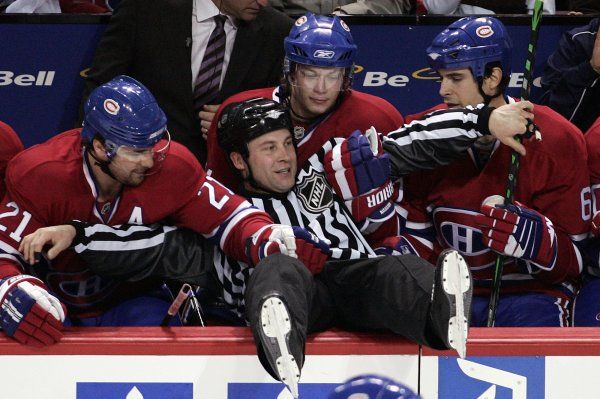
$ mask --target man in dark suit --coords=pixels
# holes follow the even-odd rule
[[[204,163],[206,154],[205,142],[201,131],[201,119],[204,126],[208,127],[215,111],[222,100],[240,91],[276,85],[282,72],[283,52],[283,39],[289,32],[293,21],[283,14],[267,6],[268,0],[123,0],[116,10],[100,42],[87,78],[84,99],[97,86],[120,74],[127,74],[137,79],[149,88],[168,117],[168,127],[173,139],[185,145]],[[220,89],[206,106],[194,109],[194,87],[198,82],[198,73],[203,65],[200,59],[210,45],[209,38],[215,27],[215,20],[219,14],[227,16],[224,27],[226,42]]]

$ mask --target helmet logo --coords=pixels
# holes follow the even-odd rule
[[[335,56],[335,52],[331,50],[327,50],[319,49],[314,52],[313,57],[323,59],[331,59]]]
[[[114,100],[110,99],[106,99],[103,104],[104,110],[108,113],[112,115],[117,115],[120,109],[120,107],[118,103]]]
[[[277,120],[283,113],[284,115],[284,111],[274,109],[269,111],[265,114],[265,118],[269,118]]]
[[[441,56],[440,54],[436,53],[431,53],[427,55],[431,58],[431,59],[435,61],[437,59]]]
[[[482,26],[481,26],[476,29],[476,35],[482,38],[486,38],[491,36],[495,33],[494,32],[491,27],[492,26],[486,25]]]
[[[302,16],[298,18],[295,23],[295,26],[301,26],[308,21],[306,16]]]
[[[348,26],[344,21],[340,19],[340,24],[344,30],[348,31],[349,32],[350,32],[350,28]]]

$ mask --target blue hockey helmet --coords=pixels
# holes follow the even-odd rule
[[[433,70],[456,68],[470,68],[475,78],[479,80],[483,79],[486,66],[491,62],[500,62],[504,77],[509,77],[511,72],[511,61],[512,43],[509,35],[503,23],[494,17],[465,17],[454,22],[436,36],[426,51],[428,62]]]
[[[317,15],[309,12],[297,19],[288,36],[284,39],[285,57],[284,73],[287,77],[292,71],[293,63],[323,67],[337,67],[346,68],[352,73],[357,49],[348,26],[344,21],[337,16],[329,16]]]
[[[84,107],[85,116],[81,135],[84,143],[90,143],[97,134],[104,139],[108,157],[113,158],[120,146],[136,148],[150,148],[160,141],[166,131],[167,118],[151,93],[146,87],[136,80],[128,76],[120,75],[93,90]]]
[[[348,380],[338,387],[329,395],[328,399],[348,399],[352,398],[371,399],[420,399],[420,396],[416,394],[408,387],[389,378],[377,375],[371,375],[370,374],[357,376]]]

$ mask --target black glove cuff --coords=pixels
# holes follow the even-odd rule
[[[491,134],[489,127],[489,122],[492,112],[496,109],[493,107],[487,106],[480,109],[478,114],[477,129],[482,135],[486,136]]]

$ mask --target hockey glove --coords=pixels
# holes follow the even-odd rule
[[[550,220],[537,212],[524,206],[518,202],[507,206],[499,205],[494,206],[482,205],[481,214],[476,216],[475,223],[481,228],[484,244],[495,251],[505,255],[533,262],[537,266],[546,270],[552,269],[557,258],[557,240],[553,226]]]
[[[266,226],[255,233],[252,237],[248,239],[246,246],[246,252],[253,265],[255,265],[270,254],[279,252],[292,257],[297,258],[315,275],[321,272],[331,253],[329,246],[330,242],[320,239],[315,235],[301,227],[275,224]]]
[[[50,345],[59,341],[62,336],[61,332],[65,318],[65,309],[58,299],[47,292],[41,280],[29,275],[20,275],[0,280],[0,325],[7,335],[13,337],[21,343],[36,346]]]
[[[403,255],[410,254],[419,255],[415,249],[408,240],[401,236],[394,236],[384,239],[380,246],[374,249],[375,253],[378,255]]]
[[[335,145],[324,157],[324,167],[327,179],[335,191],[345,202],[355,219],[359,222],[364,221],[367,217],[376,222],[380,222],[390,218],[395,208],[390,205],[390,199],[393,193],[393,187],[390,180],[391,173],[389,155],[383,152],[381,143],[374,128],[370,128],[364,136],[358,129],[342,142]]]

